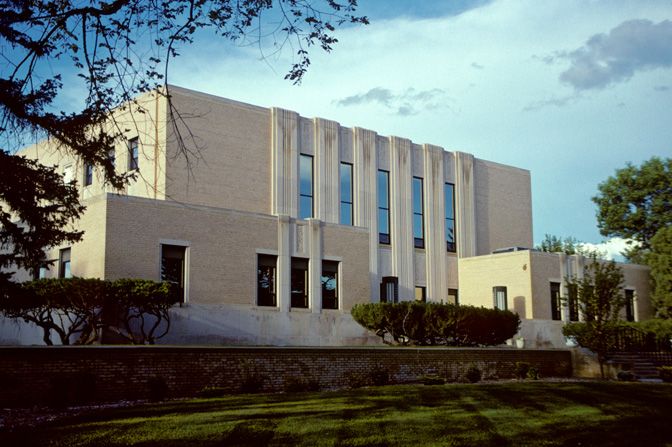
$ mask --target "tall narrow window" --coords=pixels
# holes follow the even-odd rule
[[[161,280],[175,284],[179,287],[180,302],[184,302],[185,292],[185,255],[186,247],[184,246],[161,244]]]
[[[551,282],[550,285],[551,310],[551,316],[552,320],[561,320],[561,302],[560,283],[555,282]]]
[[[377,191],[378,213],[379,242],[383,244],[390,244],[390,212],[389,189],[389,171],[379,170],[377,178]]]
[[[116,161],[116,153],[115,149],[110,149],[108,152],[108,159],[110,163],[113,167],[115,167]]]
[[[459,298],[458,289],[453,289],[449,288],[448,291],[448,303],[456,305],[459,305]]]
[[[277,306],[276,284],[277,256],[273,255],[265,255],[259,254],[257,262],[257,306]]]
[[[624,293],[625,295],[625,305],[626,321],[630,322],[635,321],[634,302],[634,290],[630,289],[625,289]]]
[[[576,284],[567,284],[568,294],[569,321],[579,321],[579,313],[578,292],[578,288]]]
[[[308,155],[301,154],[300,156],[299,203],[299,218],[304,219],[313,217],[313,157]]]
[[[84,186],[87,186],[92,185],[93,179],[93,165],[90,163],[85,163],[84,168]]]
[[[507,288],[503,286],[497,286],[493,288],[493,294],[494,308],[502,310],[508,310],[507,303]]]
[[[128,141],[128,170],[135,170],[139,169],[139,153],[138,138],[133,138]]]
[[[60,249],[59,256],[59,269],[58,274],[59,278],[72,278],[71,269],[71,248]]]
[[[353,168],[352,164],[346,163],[340,163],[340,223],[346,225],[353,225],[353,184],[352,180],[353,172]]]
[[[291,263],[291,307],[298,308],[308,308],[308,292],[309,288],[308,273],[308,260],[300,258],[292,258]]]
[[[338,287],[338,269],[339,263],[332,261],[322,261],[322,268],[321,282],[322,290],[322,309],[338,309],[339,307],[338,300],[339,302]]]
[[[454,201],[454,185],[447,182],[444,186],[445,216],[445,227],[447,247],[447,252],[456,252],[455,233],[455,224]]]
[[[398,302],[398,277],[383,277],[382,282],[380,286],[380,302],[394,303]]]
[[[415,286],[415,300],[419,302],[426,302],[426,287],[424,286]]]
[[[413,217],[414,246],[417,248],[424,248],[424,221],[423,186],[423,179],[418,177],[413,177],[412,182]]]

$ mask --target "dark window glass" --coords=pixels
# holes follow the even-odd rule
[[[291,307],[298,308],[308,308],[308,289],[309,285],[308,276],[308,259],[292,258],[291,265]]]
[[[398,302],[398,277],[383,277],[382,282],[380,286],[381,289],[380,294],[380,302],[385,302],[394,303]]]
[[[493,288],[493,296],[494,308],[502,310],[508,310],[507,303],[507,288],[503,286],[497,286]]]
[[[450,289],[449,287],[448,292],[448,303],[456,305],[459,305],[459,300],[458,289]]]
[[[377,178],[377,191],[378,213],[379,242],[385,244],[390,244],[390,217],[389,194],[389,171],[379,170]]]
[[[414,244],[416,248],[424,248],[424,225],[423,178],[413,177],[412,182],[413,217]]]
[[[115,149],[110,149],[108,152],[108,159],[113,167],[115,166],[116,160],[116,154]]]
[[[71,248],[60,249],[59,256],[59,278],[72,278],[71,269]]]
[[[625,305],[626,321],[630,322],[635,321],[634,314],[634,290],[626,289],[625,292]]]
[[[447,247],[447,252],[456,252],[456,244],[454,204],[454,185],[447,182],[444,186],[445,216],[445,227]]]
[[[578,321],[579,319],[578,291],[577,285],[573,284],[567,284],[568,294],[569,321]]]
[[[416,286],[415,289],[415,300],[421,302],[426,302],[426,287],[422,286]]]
[[[346,225],[353,225],[353,185],[352,181],[353,169],[352,165],[348,163],[340,163],[340,223]]]
[[[561,320],[561,300],[560,283],[555,282],[551,282],[550,285],[551,309],[551,316],[552,320]]]
[[[138,151],[139,147],[137,138],[134,138],[128,141],[128,149],[129,153],[128,157],[129,159],[129,163],[128,170],[135,170],[139,169],[138,155]]]
[[[277,256],[273,255],[265,255],[259,254],[257,262],[257,306],[277,306],[276,291],[276,274]]]
[[[93,165],[89,163],[86,163],[84,167],[84,186],[87,186],[92,185],[93,179]]]
[[[184,302],[185,276],[185,253],[186,247],[166,244],[161,244],[161,280],[175,284],[179,287],[181,301]]]
[[[313,157],[308,155],[300,154],[300,168],[299,191],[299,218],[304,219],[313,217]]]
[[[321,282],[322,290],[322,309],[338,309],[338,303],[339,299],[338,294],[338,262],[330,261],[322,261],[322,268]]]

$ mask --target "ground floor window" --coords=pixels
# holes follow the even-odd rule
[[[161,280],[175,284],[179,287],[181,302],[185,302],[185,257],[186,247],[177,245],[161,244]]]
[[[625,292],[625,305],[626,321],[630,322],[635,321],[634,302],[634,290],[630,289],[625,289],[624,294]]]
[[[394,303],[398,302],[398,277],[383,277],[382,280],[380,294],[380,302],[385,302]]]
[[[322,261],[322,268],[321,280],[322,292],[322,309],[338,309],[339,305],[338,303],[339,299],[338,288],[338,271],[339,263],[334,261]]]
[[[556,282],[551,282],[550,285],[551,309],[551,316],[552,320],[561,320],[561,302],[560,283]]]
[[[270,306],[272,307],[277,306],[276,279],[277,275],[277,256],[260,254],[257,261],[257,306]]]
[[[424,286],[415,286],[415,300],[419,302],[426,302],[426,287]]]
[[[301,258],[292,258],[291,263],[291,307],[296,308],[308,308],[308,292],[309,288],[308,271],[308,260]]]
[[[507,288],[504,286],[497,286],[493,288],[493,294],[494,308],[502,310],[508,310],[507,301]]]
[[[567,303],[568,303],[569,319],[571,321],[579,321],[579,311],[578,292],[578,288],[576,284],[568,284],[567,287],[568,296]]]
[[[71,248],[60,249],[59,256],[59,265],[58,278],[72,278],[71,267]]]
[[[459,300],[458,289],[453,289],[449,288],[448,291],[448,303],[450,304],[459,305]]]

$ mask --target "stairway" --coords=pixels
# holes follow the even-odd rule
[[[645,355],[637,352],[614,352],[609,355],[608,363],[616,366],[620,365],[620,369],[624,370],[631,371],[636,375],[639,381],[656,382],[661,382],[657,368],[657,364]]]

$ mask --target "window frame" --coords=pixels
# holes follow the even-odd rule
[[[390,210],[390,180],[389,171],[381,169],[379,169],[377,173],[376,186],[377,184],[377,210],[379,241],[380,244],[391,245],[391,233]],[[385,206],[382,206],[380,198],[380,191],[381,175],[384,175],[386,188],[385,195]],[[381,211],[386,214],[387,224],[387,233],[381,232],[381,218],[380,220]]]
[[[299,154],[299,198],[298,215],[300,219],[306,219],[313,218],[315,214],[314,213],[314,158],[312,155],[304,154]],[[304,161],[308,160],[310,161],[310,194],[304,193],[302,189],[302,185],[304,181],[303,174],[304,176]],[[304,215],[304,210],[302,204],[303,203],[302,198],[306,198],[310,199],[310,212],[308,216]]]
[[[426,288],[426,286],[420,286],[416,285],[414,288],[415,301],[419,302],[423,302],[423,303],[427,301]],[[420,297],[418,297],[418,293],[420,293]]]
[[[444,182],[444,224],[446,235],[446,244],[447,252],[456,253],[456,233],[455,210],[455,187],[454,183]],[[450,188],[450,201],[451,205],[450,209],[451,213],[448,213],[448,207],[445,206],[448,202],[448,188]],[[452,234],[452,241],[449,240],[449,224],[453,231]]]
[[[459,305],[459,289],[448,288],[448,296],[447,294],[449,304]],[[455,297],[455,301],[454,303],[450,303],[450,297],[453,296]]]
[[[635,290],[630,288],[624,288],[624,296],[625,302],[624,304],[626,321],[631,322],[636,321],[635,314]]]
[[[561,308],[562,310],[561,287],[561,282],[551,281],[549,284],[551,311],[551,320],[558,321],[562,321],[562,315]]]
[[[71,247],[59,249],[59,259],[58,278],[61,279],[72,278],[71,263],[72,256],[71,253]]]
[[[290,276],[290,307],[296,309],[309,309],[310,305],[309,297],[310,285],[309,270],[310,260],[307,258],[291,257]],[[304,285],[303,288],[303,293],[300,295],[294,291],[294,278],[298,271],[302,271]],[[305,269],[303,266],[305,262]]]
[[[260,307],[278,307],[277,296],[277,264],[278,256],[264,253],[257,253],[257,288],[256,305]],[[271,291],[268,295],[271,301],[265,302],[267,301],[262,302],[262,293],[263,288],[261,286],[260,276],[262,272],[262,267],[268,267],[271,271],[271,276],[270,280],[272,284]]]
[[[139,170],[139,141],[137,136],[128,140],[128,171],[135,171]]]
[[[340,307],[339,303],[340,299],[340,261],[322,260],[322,268],[320,278],[322,294],[322,298],[321,309],[338,310]],[[335,287],[333,290],[333,297],[329,296],[325,300],[325,296],[331,295],[331,291],[326,288],[328,280],[324,281],[326,277],[325,273],[333,274],[333,278],[335,282]]]
[[[493,286],[493,308],[503,310],[508,310],[508,292],[506,286]],[[503,291],[503,308],[498,305],[500,304],[498,299],[501,295],[498,294]]]
[[[339,196],[340,201],[339,214],[339,223],[343,225],[354,225],[354,199],[353,192],[354,194],[353,173],[353,163],[340,162],[339,169]],[[349,180],[349,201],[344,200],[343,193],[344,185],[343,181],[344,177],[344,170],[346,170]],[[343,215],[344,206],[349,209],[349,222],[344,222]]]
[[[398,278],[393,276],[387,276],[381,278],[380,289],[380,297],[379,301],[387,303],[398,303]],[[391,301],[388,298],[388,293],[391,289],[392,294]]]
[[[165,242],[161,241],[159,245],[159,275],[160,281],[174,282],[164,276],[164,259],[180,259],[175,257],[169,257],[164,254],[165,248],[176,249],[181,249],[182,253],[181,263],[180,282],[177,283],[181,290],[181,294],[179,302],[180,306],[187,303],[188,281],[188,268],[189,246],[185,244]]]
[[[86,188],[86,186],[91,186],[93,183],[93,164],[87,162],[87,163],[84,164],[84,173],[83,184]]]
[[[413,230],[414,248],[425,248],[425,236],[424,205],[424,180],[420,177],[412,177],[412,192]],[[420,220],[420,225],[419,232],[422,237],[416,237],[416,232],[419,228],[416,228],[416,215]],[[419,205],[416,201],[416,187],[419,186]]]

